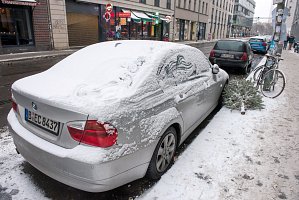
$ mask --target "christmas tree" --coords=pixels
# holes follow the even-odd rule
[[[229,82],[229,84],[225,87],[223,95],[223,104],[228,108],[236,110],[241,110],[241,114],[245,114],[245,109],[249,109],[253,110],[258,109],[262,109],[264,105],[263,106],[263,102],[261,94],[250,80],[242,79],[234,79]]]

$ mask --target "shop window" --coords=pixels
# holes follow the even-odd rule
[[[171,0],[167,0],[167,6],[166,4],[167,9],[171,9]]]
[[[2,46],[21,45],[33,45],[32,23],[31,22],[31,10],[28,8],[16,8],[0,7],[0,34],[1,42]]]
[[[155,0],[154,2],[154,6],[159,7],[160,7],[160,0]]]

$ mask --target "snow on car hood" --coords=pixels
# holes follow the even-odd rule
[[[90,114],[97,115],[93,110],[98,107],[104,105],[111,105],[135,93],[136,91],[152,73],[153,67],[158,65],[159,59],[166,51],[175,47],[184,47],[184,45],[154,41],[114,41],[110,42],[104,42],[92,45],[80,50],[69,56],[55,65],[51,68],[41,73],[18,80],[12,86],[13,90],[26,95],[26,94],[48,102],[55,105],[63,105],[67,108]],[[147,87],[153,87],[150,83]]]

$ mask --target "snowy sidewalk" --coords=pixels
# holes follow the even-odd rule
[[[247,111],[246,115],[241,115],[239,111],[233,111],[223,108],[218,112],[208,125],[197,137],[178,159],[172,167],[161,179],[158,183],[142,195],[139,199],[170,199],[205,199],[203,200],[217,199],[252,200],[284,199],[299,200],[299,107],[296,101],[299,94],[298,86],[299,84],[299,71],[296,63],[299,63],[299,56],[288,52],[284,52],[282,57],[286,60],[280,63],[280,69],[285,72],[287,79],[287,83],[286,88],[282,95],[275,99],[264,99],[265,109],[261,111]]]

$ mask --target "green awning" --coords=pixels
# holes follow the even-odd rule
[[[131,19],[135,22],[140,23],[141,21],[141,19],[134,14],[134,13],[129,10],[122,9],[122,11],[126,13],[129,12],[131,13]]]
[[[131,13],[132,13],[137,17],[141,19],[142,21],[147,22],[152,22],[153,21],[152,18],[148,17],[145,13],[136,11],[131,11]]]

